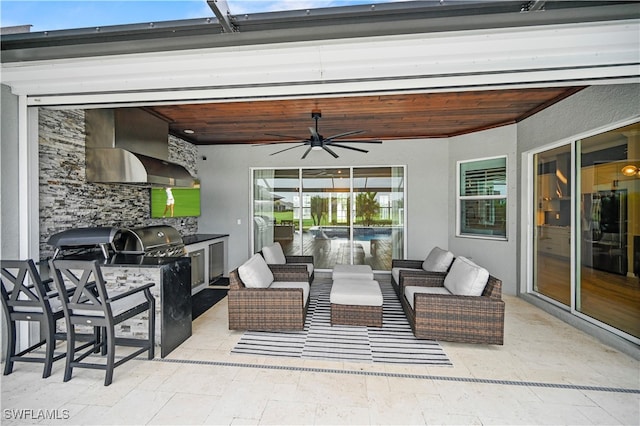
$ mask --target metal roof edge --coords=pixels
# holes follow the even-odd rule
[[[376,13],[370,15],[359,6],[328,8],[322,13],[313,10],[314,16],[305,19],[298,15],[306,11],[273,12],[253,15],[250,23],[242,23],[237,16],[233,18],[240,31],[226,34],[216,18],[207,18],[155,23],[124,25],[110,27],[35,33],[0,35],[1,63],[140,53],[292,42],[437,32],[503,28],[640,19],[640,3],[630,2],[558,2],[564,5],[579,5],[579,7],[558,7],[531,12],[521,11],[522,2],[501,2],[481,3],[473,1],[450,6],[446,9],[423,5],[430,2],[416,2],[381,4]],[[377,13],[381,8],[391,13]],[[471,13],[480,9],[483,13]]]

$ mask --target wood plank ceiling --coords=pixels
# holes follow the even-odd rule
[[[198,145],[267,143],[278,141],[297,142],[310,136],[308,128],[315,125],[311,116],[312,109],[323,112],[319,124],[320,133],[325,137],[353,130],[365,130],[363,134],[348,139],[379,139],[386,140],[416,138],[439,138],[455,136],[515,123],[577,92],[583,87],[556,87],[552,88],[531,88],[503,90],[346,97],[211,103],[154,106],[149,109],[168,119],[171,133]],[[267,136],[268,133],[291,136],[290,139]],[[185,134],[186,129],[193,130],[193,134]]]

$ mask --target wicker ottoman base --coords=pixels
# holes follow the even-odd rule
[[[365,326],[382,327],[383,311],[383,307],[381,306],[344,305],[338,304],[331,304],[331,325],[344,325]]]

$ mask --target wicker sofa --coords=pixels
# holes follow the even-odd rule
[[[454,269],[458,262],[469,261],[460,256],[454,262],[449,273],[435,273],[403,274],[398,287],[400,301],[414,333],[417,338],[466,343],[477,343],[502,345],[504,340],[504,313],[505,305],[501,298],[502,281],[486,273],[476,284],[477,295],[455,294],[450,291],[451,287],[457,293],[464,293],[455,288],[458,280],[452,273],[459,275]]]
[[[296,267],[287,269],[284,265],[268,266],[260,254],[255,254],[252,258],[240,267],[229,274],[228,308],[229,330],[258,330],[262,331],[303,330],[309,301],[309,276],[305,267]],[[249,282],[247,275],[242,273],[248,264],[257,264],[261,277],[261,283]]]

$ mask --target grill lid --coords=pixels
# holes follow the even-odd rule
[[[120,229],[113,227],[86,227],[84,228],[76,228],[63,231],[53,235],[48,239],[48,244],[56,248],[53,258],[56,258],[59,252],[66,249],[85,248],[91,248],[100,247],[105,257],[108,257],[109,248],[113,243]]]
[[[116,253],[127,254],[142,254],[150,256],[174,256],[184,254],[184,244],[182,238],[179,233],[175,228],[164,225],[151,226],[129,229],[121,229],[118,235],[114,241],[114,248]]]
[[[92,227],[69,229],[53,235],[48,239],[48,244],[56,248],[54,258],[63,250],[93,249],[100,248],[106,260],[112,251],[118,254],[129,254],[151,256],[181,256],[185,254],[184,245],[182,238],[177,230],[171,226],[161,225],[156,225],[129,229],[125,228],[105,227]]]

